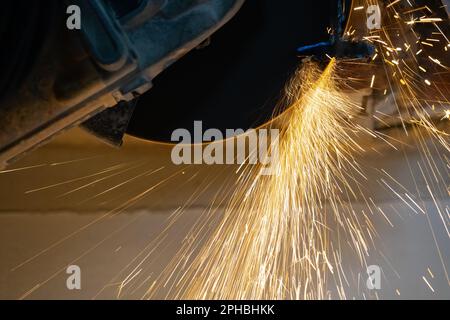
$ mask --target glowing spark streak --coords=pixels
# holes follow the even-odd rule
[[[123,204],[112,210],[111,210],[90,222],[84,225],[80,228],[66,236],[56,241],[49,246],[43,249],[29,258],[25,260],[21,263],[10,269],[11,272],[13,272],[34,260],[53,249],[59,246],[66,241],[70,239],[99,222],[109,217],[115,216],[121,213],[125,210],[133,205],[140,200],[145,196],[168,181],[181,172],[180,171],[173,174],[150,187],[146,190],[127,201]]]
[[[396,0],[392,2],[386,6],[386,9],[396,4],[402,0]]]
[[[35,189],[29,190],[24,193],[26,194],[37,192],[63,185],[68,184],[86,179],[100,175],[113,171],[117,170],[123,167],[125,165],[121,164],[118,164],[120,165],[115,165],[109,168],[103,170],[99,172],[81,177],[76,178],[58,183],[53,184]]]
[[[422,278],[427,285],[434,294],[435,292],[435,291],[431,285],[425,277],[424,275]]]
[[[47,166],[47,164],[39,164],[41,165],[36,165],[30,166],[19,168],[6,170],[0,171],[0,174],[15,172],[20,171],[32,169],[42,167]]]
[[[79,187],[64,193],[63,194],[58,196],[57,198],[60,198],[71,194],[86,188],[93,185],[97,184],[97,183],[111,178],[117,176],[134,169],[141,167],[143,165],[142,163],[137,165],[126,169],[106,176],[95,180]]]

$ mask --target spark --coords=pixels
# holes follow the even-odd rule
[[[450,109],[448,109],[444,111],[444,116],[440,119],[443,120],[445,119],[450,120]]]
[[[114,171],[115,171],[124,167],[124,164],[118,164],[102,170],[98,172],[84,176],[68,180],[62,182],[56,183],[49,185],[26,191],[25,194],[28,194],[37,192],[64,185],[71,184],[71,183],[83,180],[100,175]]]
[[[426,278],[425,276],[422,276],[423,281],[424,281],[433,293],[436,291],[434,289]]]
[[[393,6],[401,1],[402,0],[396,0],[392,2],[385,7],[388,8],[392,6]]]
[[[434,278],[434,275],[429,267],[428,266],[427,270],[431,277],[432,278]]]
[[[40,168],[48,165],[46,164],[38,164],[40,165],[35,165],[18,168],[5,170],[0,171],[0,174],[16,172],[26,170],[38,168]]]

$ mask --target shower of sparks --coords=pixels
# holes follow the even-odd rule
[[[421,154],[418,163],[410,163],[406,156],[405,167],[411,174],[414,190],[408,190],[394,173],[379,169],[378,184],[402,202],[411,214],[426,216],[446,280],[450,284],[446,257],[441,248],[442,237],[438,237],[425,201],[434,206],[437,217],[442,223],[446,239],[450,239],[450,208],[442,204],[440,199],[449,199],[450,146],[448,129],[449,112],[449,58],[448,20],[437,16],[432,6],[415,6],[414,1],[406,0],[377,1],[373,0],[354,0],[352,14],[366,16],[366,7],[383,2],[383,28],[361,34],[351,21],[345,34],[358,40],[364,39],[376,46],[376,52],[367,64],[378,69],[360,78],[365,87],[369,86],[377,96],[395,107],[393,111],[377,110],[367,115],[373,122],[373,127],[358,125],[358,119],[365,110],[347,98],[341,87],[348,87],[338,75],[340,69],[364,62],[344,61],[337,62],[331,57],[325,72],[310,62],[297,72],[287,87],[283,105],[287,110],[270,125],[280,127],[279,156],[275,163],[273,175],[261,175],[258,166],[244,166],[239,169],[239,180],[231,190],[232,194],[222,216],[217,211],[224,201],[214,198],[206,216],[199,220],[189,232],[178,253],[159,275],[146,274],[145,264],[168,239],[167,232],[188,206],[214,183],[220,183],[214,177],[193,193],[186,205],[176,208],[169,218],[170,224],[115,276],[96,296],[109,285],[118,286],[118,298],[150,286],[143,297],[218,299],[299,299],[349,298],[347,291],[354,275],[353,271],[346,268],[346,252],[349,248],[361,266],[358,270],[358,291],[365,278],[359,272],[365,269],[369,253],[378,252],[399,279],[399,274],[380,250],[374,246],[377,235],[374,224],[374,215],[378,213],[388,226],[394,227],[393,213],[404,219],[394,207],[382,206],[370,197],[366,198],[362,191],[367,172],[358,163],[358,154],[365,152],[357,136],[368,135],[383,142],[393,150],[405,152],[405,145],[399,145],[403,138],[413,137],[413,144]],[[50,245],[10,270],[14,272],[107,218],[119,215],[174,178],[184,174],[190,169],[184,168],[124,201],[119,206]],[[26,194],[68,186],[86,179],[96,179],[61,194],[67,196],[141,167],[139,163],[115,165],[88,175],[28,190]],[[144,170],[84,200],[89,201],[160,171],[163,167]],[[139,218],[135,217],[72,260],[76,263]],[[418,277],[434,294],[438,289],[435,274],[428,267],[427,278],[422,274]],[[4,175],[42,167],[64,165],[85,159],[31,166],[1,171]],[[65,263],[58,271],[26,292],[22,298],[26,298],[65,270]],[[403,137],[398,140],[381,131],[397,126],[402,129]],[[364,209],[352,208],[351,201],[363,203]],[[426,27],[428,31],[422,35],[420,29]],[[393,289],[396,295],[400,296],[400,289]],[[367,298],[367,293],[361,292],[362,297]]]
[[[271,176],[262,175],[253,167],[242,171],[238,186],[226,208],[222,220],[187,268],[184,267],[193,254],[192,242],[197,244],[203,233],[199,232],[194,240],[186,244],[167,269],[167,277],[158,279],[160,287],[172,279],[175,283],[170,291],[176,298],[214,299],[309,299],[329,297],[327,278],[332,277],[335,281],[340,298],[345,298],[345,275],[340,265],[341,255],[339,245],[330,245],[330,230],[352,246],[363,265],[367,255],[370,239],[374,236],[371,223],[364,213],[357,214],[352,208],[345,204],[355,193],[349,182],[355,180],[354,173],[365,179],[353,155],[364,151],[354,139],[358,131],[348,119],[361,110],[343,95],[338,88],[335,76],[336,62],[333,58],[323,73],[311,62],[296,73],[286,89],[286,102],[290,107],[278,120],[281,130],[278,156]],[[151,296],[156,284],[146,295]]]
[[[202,246],[191,244],[204,237],[196,236],[187,243],[162,275],[155,280],[145,297],[151,297],[161,287],[169,287],[167,297],[211,299],[296,299],[329,298],[329,279],[334,280],[339,298],[346,298],[345,285],[348,280],[343,268],[342,243],[350,244],[363,267],[376,233],[370,219],[363,212],[357,212],[348,205],[352,197],[360,196],[359,184],[366,179],[353,154],[363,151],[353,136],[364,132],[383,140],[390,146],[397,150],[388,140],[387,136],[350,122],[359,109],[341,94],[334,78],[336,63],[333,59],[321,76],[316,68],[309,66],[298,73],[288,86],[287,97],[292,106],[281,119],[280,154],[274,175],[266,177],[258,174],[254,168],[242,173],[239,184],[218,226]],[[403,128],[406,137],[414,135],[423,161],[417,163],[427,186],[428,195],[433,201],[448,236],[449,214],[445,215],[436,197],[448,188],[445,184],[445,172],[439,172],[437,162],[442,161],[449,168],[448,156],[444,153],[437,159],[431,157],[431,149],[437,149],[436,142],[447,154],[450,150],[448,134],[436,126],[436,111],[449,106],[448,93],[441,87],[449,84],[443,77],[448,68],[436,51],[439,44],[443,41],[443,55],[447,54],[449,45],[447,35],[439,25],[444,19],[430,16],[435,13],[428,7],[414,8],[410,1],[390,1],[384,8],[385,27],[362,37],[376,46],[376,52],[369,63],[384,71],[379,86],[388,85],[380,88],[375,87],[375,73],[370,80],[370,89],[394,96],[395,111],[391,114],[369,115],[381,125],[388,128],[397,123]],[[384,172],[394,184],[380,178],[381,183],[417,214],[425,214],[431,229],[444,272],[448,280],[447,268],[419,190],[414,194],[405,189],[393,176]],[[394,228],[388,213],[370,199],[363,198],[370,212],[374,210],[382,215],[390,226]],[[424,24],[432,26],[435,30],[431,36],[422,36],[414,29]],[[361,12],[375,1],[356,1],[353,12]],[[356,30],[345,32],[349,36],[357,36]]]

